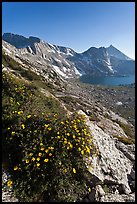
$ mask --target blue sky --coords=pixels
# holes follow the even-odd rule
[[[10,32],[22,35],[26,37],[33,36],[39,37],[45,41],[56,45],[60,45],[69,47],[73,49],[77,52],[82,52],[86,50],[91,47],[100,47],[102,46],[107,47],[111,44],[130,57],[135,59],[135,2],[2,2],[2,33],[6,32]]]

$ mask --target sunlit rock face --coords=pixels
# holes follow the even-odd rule
[[[80,76],[84,74],[97,75],[95,76],[118,75],[126,75],[135,73],[135,61],[130,58],[113,46],[111,44],[108,48],[103,47],[95,48],[97,47],[92,47],[82,53],[76,53],[73,49],[66,47],[61,46],[53,45],[42,40],[37,37],[31,36],[27,38],[23,36],[15,34],[9,33],[4,33],[2,39],[17,48],[16,55],[18,52],[24,55],[28,60],[33,61],[40,61],[43,65],[46,60],[50,64],[54,65],[54,69],[58,72],[61,71],[59,74],[65,77],[71,78]]]

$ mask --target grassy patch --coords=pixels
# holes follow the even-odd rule
[[[135,137],[131,128],[128,124],[123,123],[118,120],[116,122],[118,123],[128,137],[130,137],[134,138]]]
[[[108,194],[109,192],[109,188],[107,184],[103,184],[102,187],[103,191],[104,189],[105,194]]]
[[[8,56],[9,55],[2,54],[2,64],[7,67],[9,67],[15,70],[21,71],[22,69],[21,65],[13,59]]]
[[[128,145],[132,144],[135,144],[135,139],[131,138],[126,138],[121,136],[113,135],[114,137],[118,138],[118,140],[125,144],[130,144]]]

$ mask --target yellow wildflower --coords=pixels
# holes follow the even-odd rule
[[[73,136],[74,140],[76,136],[74,134]]]
[[[86,146],[86,147],[87,150],[86,150],[89,154],[90,152],[90,151],[89,147]]]
[[[27,118],[30,118],[31,116],[32,115],[28,115]]]
[[[90,155],[90,149],[87,149],[87,151]]]
[[[46,149],[45,152],[48,153],[49,149]]]
[[[84,153],[83,149],[81,152],[82,156]]]
[[[18,115],[20,115],[22,112],[23,111],[18,111]]]
[[[44,162],[48,162],[49,160],[50,159],[45,159]]]
[[[37,165],[38,168],[40,165],[40,163],[35,164]]]
[[[70,144],[70,148],[74,147],[72,146],[74,145]]]
[[[78,150],[81,151],[81,148],[79,146]]]
[[[10,130],[10,127],[6,128],[9,130]]]
[[[77,141],[78,142],[80,142],[79,138]]]
[[[24,129],[25,129],[25,125],[23,124],[20,126]]]
[[[16,166],[15,165],[14,170],[18,170],[18,166]]]
[[[7,186],[10,187],[13,183],[10,179],[7,183]]]
[[[58,135],[61,133],[57,132]]]
[[[35,133],[37,133],[37,130],[34,130]]]
[[[60,139],[60,136],[57,136],[58,139]]]
[[[64,170],[65,174],[67,171],[65,168]]]
[[[50,131],[52,128],[49,127],[48,130]]]
[[[48,124],[43,125],[46,127],[47,127],[50,125]]]
[[[38,156],[42,156],[42,153],[39,153]]]
[[[89,186],[88,191],[91,192],[91,188]]]
[[[32,161],[35,161],[35,159],[36,158],[32,157]]]
[[[44,147],[40,147],[42,148],[39,150],[43,151],[44,149]]]
[[[28,159],[24,162],[29,163],[29,160]]]
[[[42,152],[44,149],[44,147],[42,147],[41,150]]]
[[[40,159],[40,157],[37,157],[37,161],[41,160]]]
[[[63,120],[62,122],[61,120],[61,124],[64,124]]]
[[[67,141],[65,139],[64,144],[67,144]]]
[[[76,169],[74,167],[73,169],[73,173],[76,173]]]
[[[53,150],[55,148],[53,147],[49,147],[49,149]]]
[[[30,153],[29,156],[32,156],[33,154],[34,153]]]
[[[67,136],[70,136],[70,133],[67,133]]]
[[[43,143],[41,141],[40,146],[43,146]]]
[[[11,134],[15,134],[14,130]]]
[[[52,153],[49,153],[49,156],[52,156]]]

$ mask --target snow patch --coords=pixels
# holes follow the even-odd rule
[[[118,105],[123,105],[123,103],[119,101],[115,104]]]
[[[82,76],[82,74],[78,71],[76,67],[74,67],[74,71],[76,75]]]
[[[49,43],[47,44],[49,45],[55,49],[54,45],[53,45]]]
[[[64,58],[64,62],[70,67],[70,65]]]
[[[62,63],[61,62],[59,59],[55,58],[55,61]]]
[[[58,66],[54,65],[52,65],[55,71],[60,75],[66,78],[69,78],[66,76],[67,75],[63,73]]]
[[[66,55],[70,55],[73,56],[73,54],[69,51],[72,51],[68,48],[67,47],[67,51]]]
[[[67,70],[67,68],[65,67],[63,67],[63,71],[66,72]]]
[[[55,51],[51,49],[52,50],[47,49],[46,51],[51,53],[51,52],[55,53]]]

